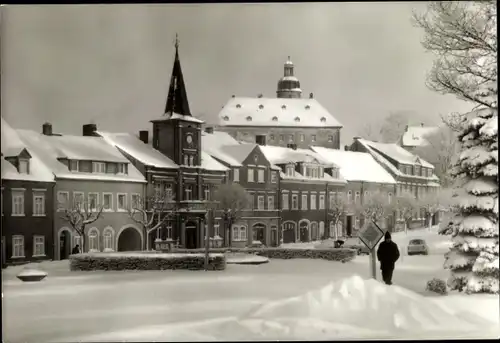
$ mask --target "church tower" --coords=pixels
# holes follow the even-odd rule
[[[298,79],[294,75],[294,67],[293,63],[290,59],[289,55],[287,60],[284,65],[284,76],[278,81],[277,92],[277,98],[301,98],[302,91],[300,88],[300,83]]]
[[[175,56],[168,94],[164,114],[160,119],[151,121],[153,124],[153,147],[163,153],[178,165],[194,167],[195,166],[201,166],[201,124],[204,122],[193,117],[190,111],[185,84],[181,67],[178,48],[179,42],[176,34],[175,51]]]

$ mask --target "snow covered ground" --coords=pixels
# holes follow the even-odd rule
[[[497,337],[499,332],[499,296],[451,294],[447,296],[436,296],[425,291],[425,283],[434,277],[446,278],[448,272],[442,269],[443,256],[437,252],[445,250],[447,237],[423,232],[411,234],[427,239],[432,254],[425,256],[405,256],[398,262],[394,276],[394,285],[389,287],[369,278],[369,260],[367,256],[358,257],[353,261],[345,264],[320,260],[272,260],[266,264],[254,266],[228,265],[227,270],[219,272],[181,271],[68,272],[68,261],[39,264],[49,277],[38,283],[23,283],[14,277],[23,267],[10,267],[3,271],[3,333],[5,342],[90,341],[179,341],[277,339],[313,339],[454,338]],[[396,236],[395,240],[401,244],[410,238]]]

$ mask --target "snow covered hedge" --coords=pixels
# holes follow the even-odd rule
[[[204,270],[205,257],[204,254],[172,254],[160,253],[154,254],[137,252],[139,253],[97,253],[70,255],[70,271],[116,270],[166,270],[171,269]],[[224,254],[210,254],[209,261],[209,270],[224,270],[226,267],[226,259]]]
[[[282,248],[271,248],[267,247],[265,248],[228,248],[210,249],[210,253],[224,253],[228,252],[245,253],[249,253],[270,258],[283,259],[303,258],[312,259],[322,259],[332,261],[348,262],[354,259],[357,255],[357,251],[353,249],[335,249],[331,248],[327,249],[304,249]],[[203,253],[205,249],[186,250],[188,249],[177,249],[171,253],[188,254],[196,254]]]

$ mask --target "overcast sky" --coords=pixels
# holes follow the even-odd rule
[[[241,4],[186,4],[31,6],[2,6],[1,19],[2,115],[13,127],[39,129],[45,120],[53,123],[55,132],[81,134],[81,124],[95,122],[101,129],[132,132],[151,128],[148,120],[161,116],[164,109],[174,55],[175,32],[179,33],[181,62],[187,87],[189,101],[193,115],[213,119],[233,93],[238,96],[255,96],[259,93],[274,98],[278,79],[283,75],[283,64],[290,54],[305,97],[310,93],[344,125],[342,141],[355,134],[364,123],[383,119],[390,111],[416,111],[415,122],[439,123],[439,114],[468,110],[470,106],[452,97],[436,94],[425,87],[425,75],[432,65],[433,56],[425,52],[419,43],[423,32],[412,26],[410,19],[412,8],[424,9],[426,5],[410,2],[359,3]]]

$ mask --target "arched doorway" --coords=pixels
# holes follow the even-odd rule
[[[318,240],[319,238],[318,228],[318,224],[316,222],[312,222],[314,223],[311,223],[311,240],[314,241]]]
[[[197,247],[197,238],[198,240],[197,227],[196,222],[192,221],[188,221],[185,226],[185,245],[186,249],[196,249]]]
[[[295,242],[295,228],[296,224],[292,222],[285,222],[283,225],[283,243],[291,243]]]
[[[299,225],[299,233],[300,241],[303,242],[308,242],[309,240],[309,230],[308,223],[304,221],[301,221]]]
[[[134,227],[127,227],[121,231],[118,235],[117,247],[117,251],[138,251],[142,250],[142,241],[141,236],[138,230]]]
[[[68,259],[72,249],[71,244],[71,235],[69,231],[68,230],[64,230],[60,232],[59,241],[59,254],[60,260]],[[79,248],[82,249],[82,247]]]
[[[278,231],[276,226],[272,226],[271,229],[271,246],[273,247],[277,247],[279,245],[278,238]]]
[[[265,236],[265,230],[266,228],[264,224],[258,223],[253,226],[253,240],[255,241],[259,241],[263,244],[266,245]]]

